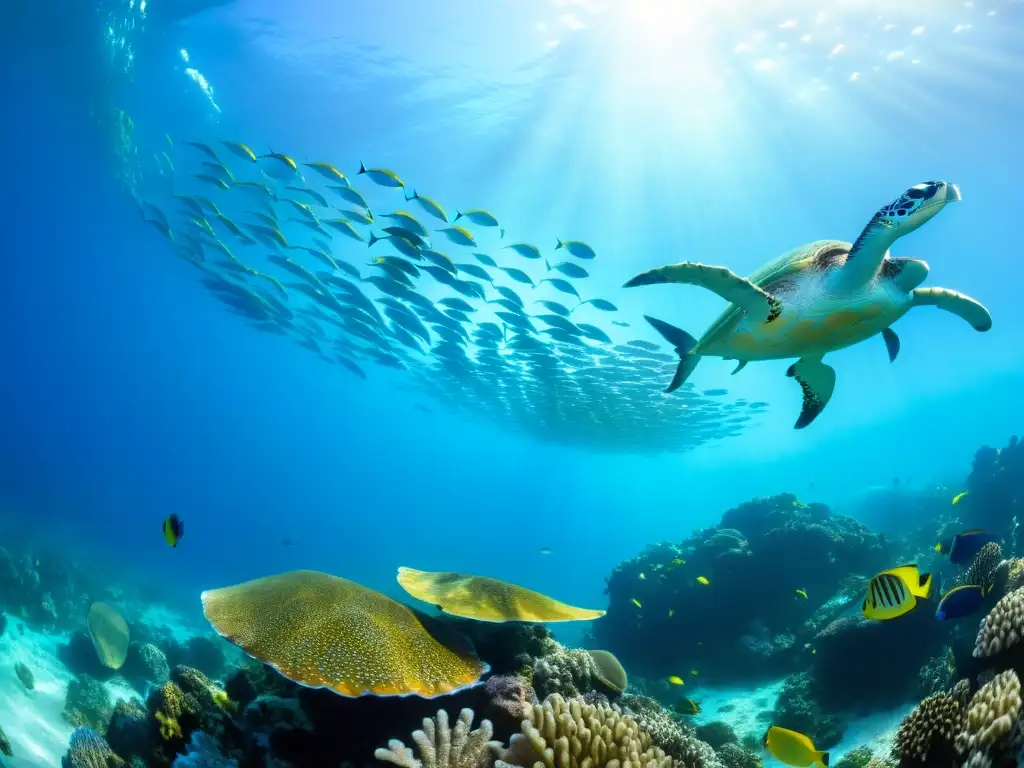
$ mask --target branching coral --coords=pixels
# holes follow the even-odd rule
[[[453,729],[449,727],[448,714],[440,709],[434,719],[423,719],[423,729],[412,732],[412,738],[416,745],[419,758],[402,741],[395,739],[390,740],[387,749],[379,748],[373,753],[378,760],[391,763],[399,768],[486,768],[501,751],[502,744],[490,740],[493,733],[491,723],[484,719],[476,730],[470,730],[474,716],[473,710],[461,709]]]
[[[974,657],[988,657],[996,655],[1016,645],[1024,634],[1024,586],[1007,594],[999,600],[980,625],[974,652]]]
[[[554,693],[540,705],[534,706],[529,720],[522,721],[521,733],[513,736],[508,750],[495,764],[495,768],[514,766],[541,768],[599,768],[628,764],[635,767],[672,768],[674,760],[653,744],[650,735],[641,729],[634,719],[607,705],[597,706],[584,703],[581,699],[566,700]]]
[[[899,727],[892,749],[893,757],[905,765],[923,764],[932,765],[944,764],[951,761],[954,741],[966,720],[966,705],[969,688],[968,681],[962,680],[949,692],[942,692],[927,697],[905,718]]]
[[[966,720],[955,741],[958,752],[967,756],[968,765],[986,764],[986,760],[992,755],[1016,751],[1021,738],[1019,719],[1022,705],[1020,680],[1012,669],[996,676],[975,693],[967,710]]]

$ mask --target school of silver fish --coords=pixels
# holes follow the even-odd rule
[[[507,238],[504,223],[487,210],[450,210],[409,186],[392,170],[362,166],[352,178],[327,161],[298,161],[281,153],[258,154],[240,141],[176,141],[167,135],[161,147],[125,177],[145,220],[166,238],[174,254],[198,270],[200,283],[231,312],[257,330],[288,337],[325,362],[364,380],[374,365],[405,371],[410,378],[400,386],[431,398],[448,411],[484,419],[543,441],[620,452],[680,452],[713,440],[739,435],[768,404],[726,399],[726,389],[698,391],[690,384],[670,396],[662,392],[678,362],[673,352],[641,338],[616,344],[603,322],[626,330],[614,302],[587,293],[586,284],[597,254],[586,242],[563,239],[549,249]],[[130,127],[131,118],[121,113],[119,122]]]

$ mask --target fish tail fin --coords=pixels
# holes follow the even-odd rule
[[[457,222],[463,215],[457,208],[456,211],[456,215],[452,222],[453,223]]]
[[[545,257],[544,262],[546,268],[546,272],[550,272],[552,268],[551,267],[549,262]]]
[[[375,234],[376,233],[371,232],[370,238],[368,243],[368,247],[370,247],[382,238],[378,238]]]
[[[916,592],[917,596],[927,599],[931,597],[934,580],[932,574],[921,574],[918,589]]]
[[[830,752],[821,752],[819,756],[819,761],[824,768],[828,768],[830,759]]]
[[[686,380],[699,362],[699,355],[693,355],[692,351],[697,345],[698,341],[685,331],[658,319],[645,315],[645,319],[653,327],[673,346],[680,359],[677,370],[666,392],[671,392],[679,388]]]
[[[560,238],[556,238],[556,244],[555,251],[564,247],[564,243],[562,242]]]
[[[366,170],[362,161],[360,161],[360,167],[358,173],[358,174],[362,174],[366,173]]]

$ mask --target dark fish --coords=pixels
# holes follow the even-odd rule
[[[530,276],[521,270],[516,268],[502,267],[498,267],[511,277],[515,281],[535,287],[535,285]]]
[[[936,616],[937,620],[955,620],[969,616],[980,610],[992,586],[986,587],[975,585],[964,585],[952,589],[942,597],[937,607]]]
[[[541,304],[552,312],[563,317],[568,318],[571,314],[570,310],[563,305],[557,302],[546,300],[537,300],[535,303]]]
[[[482,253],[473,253],[473,256],[479,261],[485,265],[497,269],[498,265],[493,258],[486,254]],[[201,216],[201,209],[200,214]]]
[[[713,389],[704,390],[703,394],[710,397],[723,396],[728,394],[728,390],[723,388],[717,388]]]
[[[164,537],[168,545],[172,547],[176,547],[184,531],[184,526],[183,522],[176,513],[172,513],[163,521],[162,529]]]
[[[566,280],[559,278],[545,278],[537,285],[547,282],[561,292],[571,295],[579,299],[580,297],[574,286]]]
[[[970,529],[951,538],[941,541],[935,545],[934,551],[941,554],[948,554],[951,562],[957,565],[967,565],[971,563],[981,549],[986,544],[999,540],[994,533],[980,529]]]
[[[700,705],[696,702],[689,698],[685,698],[680,700],[673,705],[673,709],[677,714],[690,716],[699,714],[702,710]]]

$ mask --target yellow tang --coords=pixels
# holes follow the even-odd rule
[[[917,598],[929,599],[931,595],[932,579],[931,574],[921,574],[916,565],[908,564],[895,567],[874,576],[868,583],[867,594],[862,604],[862,612],[865,617],[872,620],[891,620],[909,613],[916,605]]]
[[[642,603],[641,605],[640,601],[635,598],[631,598],[631,600],[632,604],[636,606],[638,608],[642,608]]]
[[[684,685],[685,681],[679,676],[675,675],[672,675],[666,678],[668,682],[674,685]]]
[[[819,766],[826,768],[829,764],[829,753],[817,750],[810,738],[803,734],[777,726],[771,726],[765,738],[765,746],[771,754],[784,764],[796,768],[806,768],[810,766]]]
[[[709,585],[710,583],[709,579],[708,579],[704,576],[698,576],[696,580],[701,584],[704,585]]]
[[[800,588],[795,590],[796,595],[803,598],[803,599],[807,599],[808,597],[807,593],[805,589]]]
[[[517,585],[487,577],[451,572],[425,572],[401,566],[398,570],[397,580],[404,590],[414,597],[436,606],[445,612],[460,617],[493,622],[517,621],[536,622],[554,622],[588,620],[599,618],[605,614],[604,610],[584,609],[565,604],[553,598]]]
[[[968,493],[969,492],[965,491],[960,493],[953,497],[952,501],[952,505],[956,505],[960,503],[967,495],[968,497]]]

